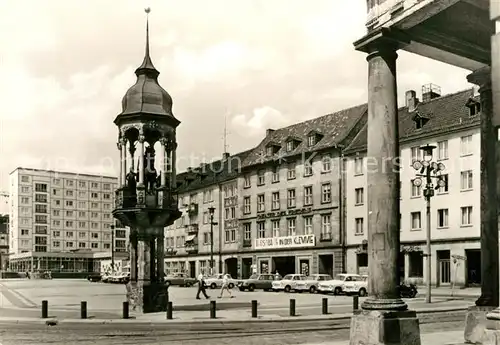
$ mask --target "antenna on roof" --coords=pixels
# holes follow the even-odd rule
[[[230,133],[227,129],[227,119],[228,111],[227,108],[224,117],[224,123],[223,142],[223,154],[225,157],[228,153],[228,148],[229,146],[227,142],[227,138]]]

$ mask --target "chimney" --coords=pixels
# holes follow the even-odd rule
[[[268,136],[276,130],[273,129],[266,129],[266,138]]]
[[[187,173],[192,173],[192,168],[190,167],[187,168]]]
[[[441,96],[441,87],[437,85],[430,83],[432,84],[427,84],[422,86],[422,100],[423,102],[427,102],[433,99],[437,98]]]
[[[416,96],[416,92],[414,90],[410,90],[406,92],[406,107],[407,107],[409,112],[414,112],[419,102],[419,100]]]
[[[227,160],[230,156],[231,155],[227,152],[224,152],[222,156],[223,161],[224,160]]]

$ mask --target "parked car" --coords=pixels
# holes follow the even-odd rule
[[[300,292],[309,291],[310,293],[314,293],[316,292],[318,287],[318,283],[322,281],[327,281],[332,279],[333,278],[329,275],[325,274],[315,274],[308,277],[307,276],[305,280],[301,280],[297,282],[295,287],[295,291]]]
[[[104,283],[109,283],[111,278],[111,274],[105,273],[104,272],[101,276],[101,281]]]
[[[244,290],[253,291],[256,289],[262,289],[265,291],[272,290],[272,283],[276,280],[276,276],[272,274],[254,274],[247,279],[245,279],[238,283],[238,287],[240,291],[246,291]]]
[[[206,278],[205,281],[206,285],[210,287],[212,289],[214,289],[222,287],[223,278],[224,274],[216,274],[216,275]],[[238,282],[232,278],[230,278],[228,284],[228,286],[231,290],[235,286],[236,286]]]
[[[408,284],[402,283],[400,286],[400,296],[403,298],[415,298],[418,292],[416,285],[412,284]]]
[[[173,274],[166,277],[165,278],[165,284],[171,286],[175,285],[183,287],[188,287],[192,286],[197,283],[197,279],[189,277],[187,274],[178,272]]]
[[[100,273],[92,273],[87,276],[87,280],[91,282],[98,282],[102,280],[102,277]]]
[[[337,274],[332,280],[320,282],[318,285],[318,291],[322,293],[332,293],[337,296],[343,292],[342,288],[345,283],[353,280],[353,277],[361,277],[357,274]]]
[[[277,281],[273,281],[272,286],[272,290],[275,291],[279,291],[290,292],[291,290],[295,290],[297,283],[302,280],[306,280],[307,276],[300,274],[288,274],[290,275],[285,275],[282,280]]]
[[[352,281],[346,281],[342,287],[342,291],[346,294],[351,295],[356,294],[362,297],[367,296],[368,286],[367,276],[363,274],[363,276],[356,277],[352,277]]]

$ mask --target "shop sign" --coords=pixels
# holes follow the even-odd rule
[[[309,247],[315,247],[315,235],[300,235],[296,236],[291,236],[279,237],[267,238],[255,239],[255,249],[265,249],[286,248]]]
[[[273,218],[280,217],[290,216],[308,213],[312,212],[312,207],[306,207],[308,208],[296,209],[290,209],[288,210],[271,212],[259,214],[257,215],[257,219]]]

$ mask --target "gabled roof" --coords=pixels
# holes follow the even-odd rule
[[[266,145],[266,147],[274,146],[278,147],[282,146],[278,143],[273,141],[269,141]]]
[[[243,162],[243,167],[248,167],[274,161],[273,157],[266,157],[265,152],[265,148],[269,142],[274,142],[278,143],[283,147],[276,153],[282,158],[293,156],[304,153],[316,151],[340,146],[347,145],[353,131],[359,130],[357,127],[364,116],[366,120],[367,105],[363,104],[310,120],[279,129],[277,129],[270,133],[253,149],[248,154],[246,158]],[[316,144],[310,147],[307,144],[307,137],[311,131],[318,131],[324,136]],[[302,142],[292,152],[286,152],[285,143],[290,138],[296,138]]]
[[[421,116],[429,119],[423,127],[418,129],[413,119],[415,114],[408,112],[408,107],[403,107],[399,109],[399,127],[400,143],[452,132],[478,126],[480,123],[480,115],[470,116],[469,111],[466,105],[469,99],[478,99],[474,94],[473,88],[466,90],[436,98],[418,105],[418,111]],[[365,125],[352,142],[344,151],[345,155],[358,152],[366,151],[367,147],[367,125]]]

